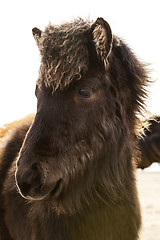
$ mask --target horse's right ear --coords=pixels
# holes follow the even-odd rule
[[[41,30],[37,28],[33,28],[32,31],[32,33],[35,39],[38,46],[39,48],[39,45],[41,37],[42,31]]]
[[[97,18],[97,20],[92,24],[91,29],[92,37],[98,57],[101,59],[105,66],[106,66],[107,62],[108,62],[108,58],[112,49],[113,36],[112,33],[110,26],[103,18]]]

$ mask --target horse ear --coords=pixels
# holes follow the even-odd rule
[[[38,46],[39,48],[39,45],[41,37],[42,31],[41,30],[37,28],[33,28],[32,31],[32,35],[33,33],[34,39],[35,39]]]
[[[97,20],[92,24],[91,29],[93,41],[96,49],[97,54],[101,59],[104,63],[105,67],[108,61],[108,57],[111,51],[112,47],[113,36],[112,33],[110,26],[103,18],[97,18]]]

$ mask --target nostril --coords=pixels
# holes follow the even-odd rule
[[[38,175],[41,174],[43,174],[43,170],[39,164],[37,163],[33,163],[31,167],[31,169],[33,172],[34,173]]]
[[[44,175],[43,170],[39,164],[38,163],[34,163],[33,165],[32,163],[33,178],[32,183],[33,181],[33,187],[37,187],[39,188],[43,185],[44,181]]]
[[[38,189],[39,189],[43,186],[44,182],[44,177],[40,175],[35,175],[32,180],[32,187]]]
[[[33,170],[42,171],[42,169],[39,163],[34,163],[33,162],[32,167]]]

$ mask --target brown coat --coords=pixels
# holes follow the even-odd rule
[[[41,65],[36,88],[37,104],[37,111],[34,121],[26,135],[23,126],[19,128],[6,145],[1,161],[1,172],[2,180],[0,204],[3,214],[2,222],[4,228],[0,232],[2,240],[6,239],[4,234],[10,234],[10,239],[19,240],[114,240],[137,240],[141,223],[141,216],[135,181],[133,160],[136,156],[135,145],[135,134],[138,121],[136,115],[143,106],[145,92],[144,88],[147,83],[147,75],[144,65],[140,63],[126,44],[120,39],[112,34],[109,24],[103,18],[98,18],[95,23],[86,22],[81,19],[58,26],[49,25],[44,32],[36,28],[32,30],[41,54]],[[23,135],[18,146],[17,142],[19,133]],[[7,163],[8,168],[2,167]]]

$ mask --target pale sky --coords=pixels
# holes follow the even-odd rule
[[[11,121],[18,119],[36,111],[36,99],[34,95],[35,83],[38,77],[38,73],[40,58],[38,50],[32,35],[32,28],[37,27],[43,30],[46,25],[50,22],[54,24],[65,22],[77,17],[82,17],[86,19],[94,20],[98,17],[103,17],[111,26],[113,33],[123,38],[129,45],[140,59],[145,62],[150,64],[152,71],[151,77],[155,81],[150,90],[148,105],[148,110],[153,114],[160,114],[160,27],[159,0],[136,0],[132,1],[124,0],[96,1],[90,0],[70,1],[33,0],[29,1],[15,0],[6,0],[0,2],[0,29],[1,33],[0,40],[0,62],[1,66],[0,71],[0,107],[1,111],[0,120],[0,126]]]

